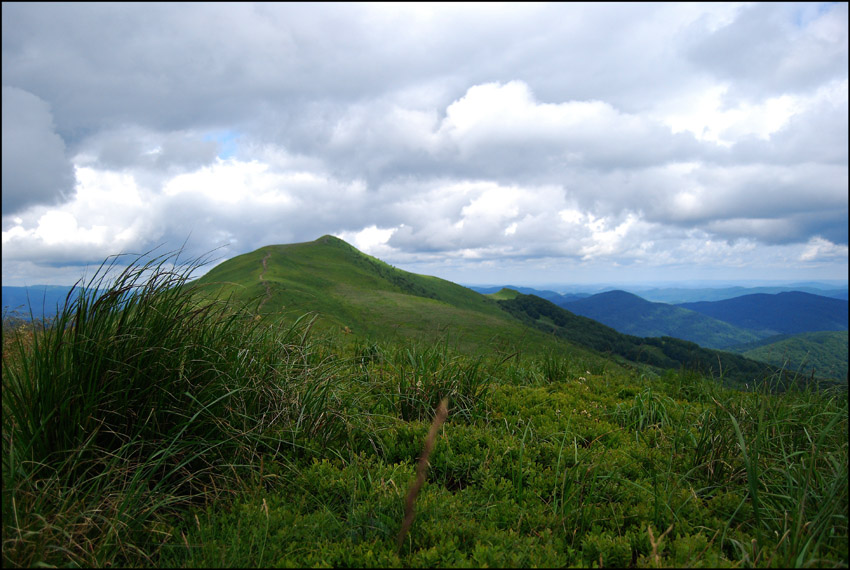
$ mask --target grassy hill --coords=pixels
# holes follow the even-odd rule
[[[556,304],[576,314],[585,316],[610,326],[620,332],[636,336],[649,337],[669,336],[691,341],[708,348],[724,349],[731,346],[758,340],[764,336],[699,313],[664,303],[656,303],[648,301],[634,294],[623,291],[609,291],[571,302]]]
[[[591,357],[591,352],[568,344],[553,342],[552,338],[525,326],[502,310],[496,301],[460,285],[435,277],[405,272],[362,252],[334,236],[324,236],[312,242],[269,246],[233,258],[212,269],[195,283],[204,296],[232,297],[234,301],[251,302],[264,320],[294,319],[309,311],[318,315],[317,328],[342,334],[348,343],[367,343],[375,340],[414,339],[431,342],[444,339],[469,353],[500,345],[505,350],[529,350],[539,352],[553,349],[574,352],[582,358]]]
[[[505,289],[487,296],[445,280],[399,270],[331,236],[324,236],[312,242],[265,247],[222,263],[197,281],[197,287],[208,295],[232,294],[235,300],[252,300],[263,319],[295,318],[308,311],[317,312],[324,330],[343,332],[349,342],[370,342],[374,340],[417,339],[432,342],[447,337],[451,343],[468,352],[486,350],[499,345],[505,351],[555,352],[587,359],[594,355],[598,362],[613,358],[622,366],[642,365],[661,370],[672,368],[696,368],[706,374],[723,375],[725,381],[743,385],[774,374],[772,367],[731,354],[714,352],[674,338],[646,339],[621,334],[589,318],[577,317],[540,298]],[[530,308],[537,300],[546,304],[536,308],[537,317],[529,321],[527,313],[516,307]],[[738,341],[754,339],[754,335],[739,335]],[[540,319],[557,329],[540,326]],[[709,320],[697,315],[695,320]]]
[[[270,247],[226,262],[198,282],[187,283],[192,268],[174,270],[169,257],[132,265],[105,289],[96,279],[45,328],[23,324],[4,332],[2,368],[2,556],[5,567],[846,567],[848,559],[847,389],[770,391],[772,379],[745,391],[727,389],[715,378],[678,365],[667,371],[629,364],[621,351],[675,362],[678,348],[705,350],[683,340],[633,338],[534,296],[503,292],[498,302],[440,280],[398,272],[331,237],[309,243]],[[342,323],[381,331],[387,322],[409,323],[414,314],[427,320],[369,339],[341,330]],[[447,340],[446,323],[461,325],[461,318],[473,318],[461,336],[486,340],[473,351]],[[296,317],[317,306],[348,311],[324,316],[324,330]],[[525,351],[492,340],[493,328],[526,338]],[[252,301],[249,305],[218,303],[214,292]],[[368,312],[369,298],[386,304]]]
[[[488,287],[472,286],[468,287],[477,292],[487,295],[492,295],[498,293],[503,290],[511,290],[526,294],[532,294],[550,301],[558,305],[584,298],[589,297],[591,293],[568,293],[564,294],[555,292],[550,290],[540,290],[528,287],[524,287],[509,285],[503,286]]]
[[[506,287],[496,291],[489,293],[485,293],[486,295],[495,300],[506,300],[515,298],[521,293],[517,290]]]
[[[805,332],[848,329],[848,301],[797,291],[774,294],[753,294],[720,301],[687,303],[677,305],[729,323],[739,327],[761,332],[770,336],[780,334],[795,334]]]
[[[799,372],[804,375],[814,374],[823,377],[846,381],[848,373],[848,331],[826,331],[803,333],[795,335],[781,335],[729,349],[749,358],[769,363],[776,366]]]

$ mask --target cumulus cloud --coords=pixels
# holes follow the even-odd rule
[[[183,131],[155,132],[137,127],[124,127],[126,128],[103,130],[86,139],[77,148],[78,155],[77,160],[108,170],[119,171],[137,169],[164,172],[170,175],[174,175],[193,170],[211,163],[218,155],[220,148],[219,143],[199,133],[192,133]]]
[[[61,208],[39,206],[31,208],[19,216],[5,219],[2,240],[4,260],[23,261],[50,264],[69,265],[102,261],[106,256],[133,249],[140,249],[160,238],[162,234],[155,216],[149,214],[150,198],[130,175],[98,171],[87,168],[76,168],[77,183],[75,195]]]
[[[18,212],[30,205],[57,202],[66,198],[73,189],[73,173],[72,166],[66,155],[64,142],[55,130],[49,104],[33,94],[21,89],[4,85],[2,89],[2,184],[3,192],[2,207],[4,215]]]
[[[636,275],[647,268],[738,267],[760,272],[817,266],[824,276],[846,274],[848,156],[847,5],[701,4],[499,4],[495,5],[277,4],[9,5],[3,9],[3,273],[43,275],[35,266],[71,267],[115,252],[188,242],[196,254],[224,245],[223,255],[236,255],[268,244],[311,240],[330,232],[390,262],[452,278],[507,269],[534,276],[587,274]]]
[[[765,136],[743,136],[735,144],[728,160],[740,163],[768,163],[781,165],[815,163],[846,166],[848,161],[848,83],[846,79],[828,82],[807,97],[787,96],[793,103],[785,121],[779,127]]]
[[[728,81],[730,98],[756,98],[778,94],[806,92],[814,85],[843,77],[848,64],[847,41],[847,5],[838,3],[813,5],[790,3],[775,7],[761,2],[741,8],[737,16],[726,25],[696,40],[689,51],[689,58],[721,79]]]

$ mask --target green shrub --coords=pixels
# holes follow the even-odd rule
[[[632,548],[629,539],[624,536],[612,536],[607,533],[587,535],[582,542],[582,560],[588,567],[597,564],[601,567],[617,567],[622,568],[628,566],[632,560]]]

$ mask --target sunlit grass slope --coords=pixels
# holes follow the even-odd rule
[[[472,350],[497,344],[508,344],[540,351],[547,349],[574,350],[572,346],[523,325],[500,308],[494,300],[457,284],[435,277],[405,272],[362,252],[334,236],[324,236],[312,242],[267,246],[227,261],[212,269],[197,282],[200,290],[208,295],[225,296],[231,294],[235,300],[252,302],[264,319],[290,318],[311,310],[319,316],[319,328],[350,333],[351,340],[363,340],[397,338],[433,339],[447,337],[460,347]]]
[[[520,293],[516,290],[508,288],[503,288],[498,291],[493,293],[487,294],[487,296],[495,300],[506,300],[516,298]]]

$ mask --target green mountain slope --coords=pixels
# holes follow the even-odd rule
[[[507,350],[525,349],[540,351],[557,346],[558,350],[574,351],[587,357],[591,354],[527,327],[505,312],[496,301],[457,284],[435,277],[405,272],[362,252],[334,236],[324,236],[312,242],[269,246],[232,258],[209,271],[196,282],[207,295],[230,296],[237,301],[250,302],[263,319],[296,318],[309,312],[318,313],[317,327],[347,333],[351,341],[405,337],[429,341],[447,337],[460,348],[470,350],[501,345]]]
[[[659,370],[688,368],[741,385],[776,373],[771,366],[736,355],[702,348],[693,343],[673,338],[642,338],[623,334],[591,319],[578,316],[538,297],[505,290],[494,299],[443,279],[402,271],[363,253],[336,237],[324,236],[312,242],[267,246],[224,262],[198,280],[197,284],[206,295],[230,296],[233,300],[247,302],[260,319],[294,319],[310,311],[319,314],[318,327],[341,333],[352,342],[406,338],[429,342],[446,338],[464,352],[491,351],[496,347],[505,352],[557,353],[564,357],[593,359],[602,365],[654,367]]]
[[[654,303],[628,292],[618,290],[601,293],[587,298],[558,305],[576,314],[588,317],[611,327],[622,333],[643,337],[669,336],[691,341],[708,348],[722,349],[743,343],[756,341],[765,337],[703,314],[664,303]]]
[[[752,359],[761,361],[806,375],[814,374],[818,376],[846,381],[848,373],[848,331],[826,331],[803,333],[795,335],[781,335],[752,343],[729,349]]]
[[[548,290],[540,290],[529,287],[525,287],[510,285],[485,287],[477,286],[470,286],[469,288],[477,292],[487,295],[493,295],[505,290],[510,290],[525,294],[532,294],[550,301],[560,306],[564,303],[571,302],[591,296],[591,293],[569,293],[563,294]]]

